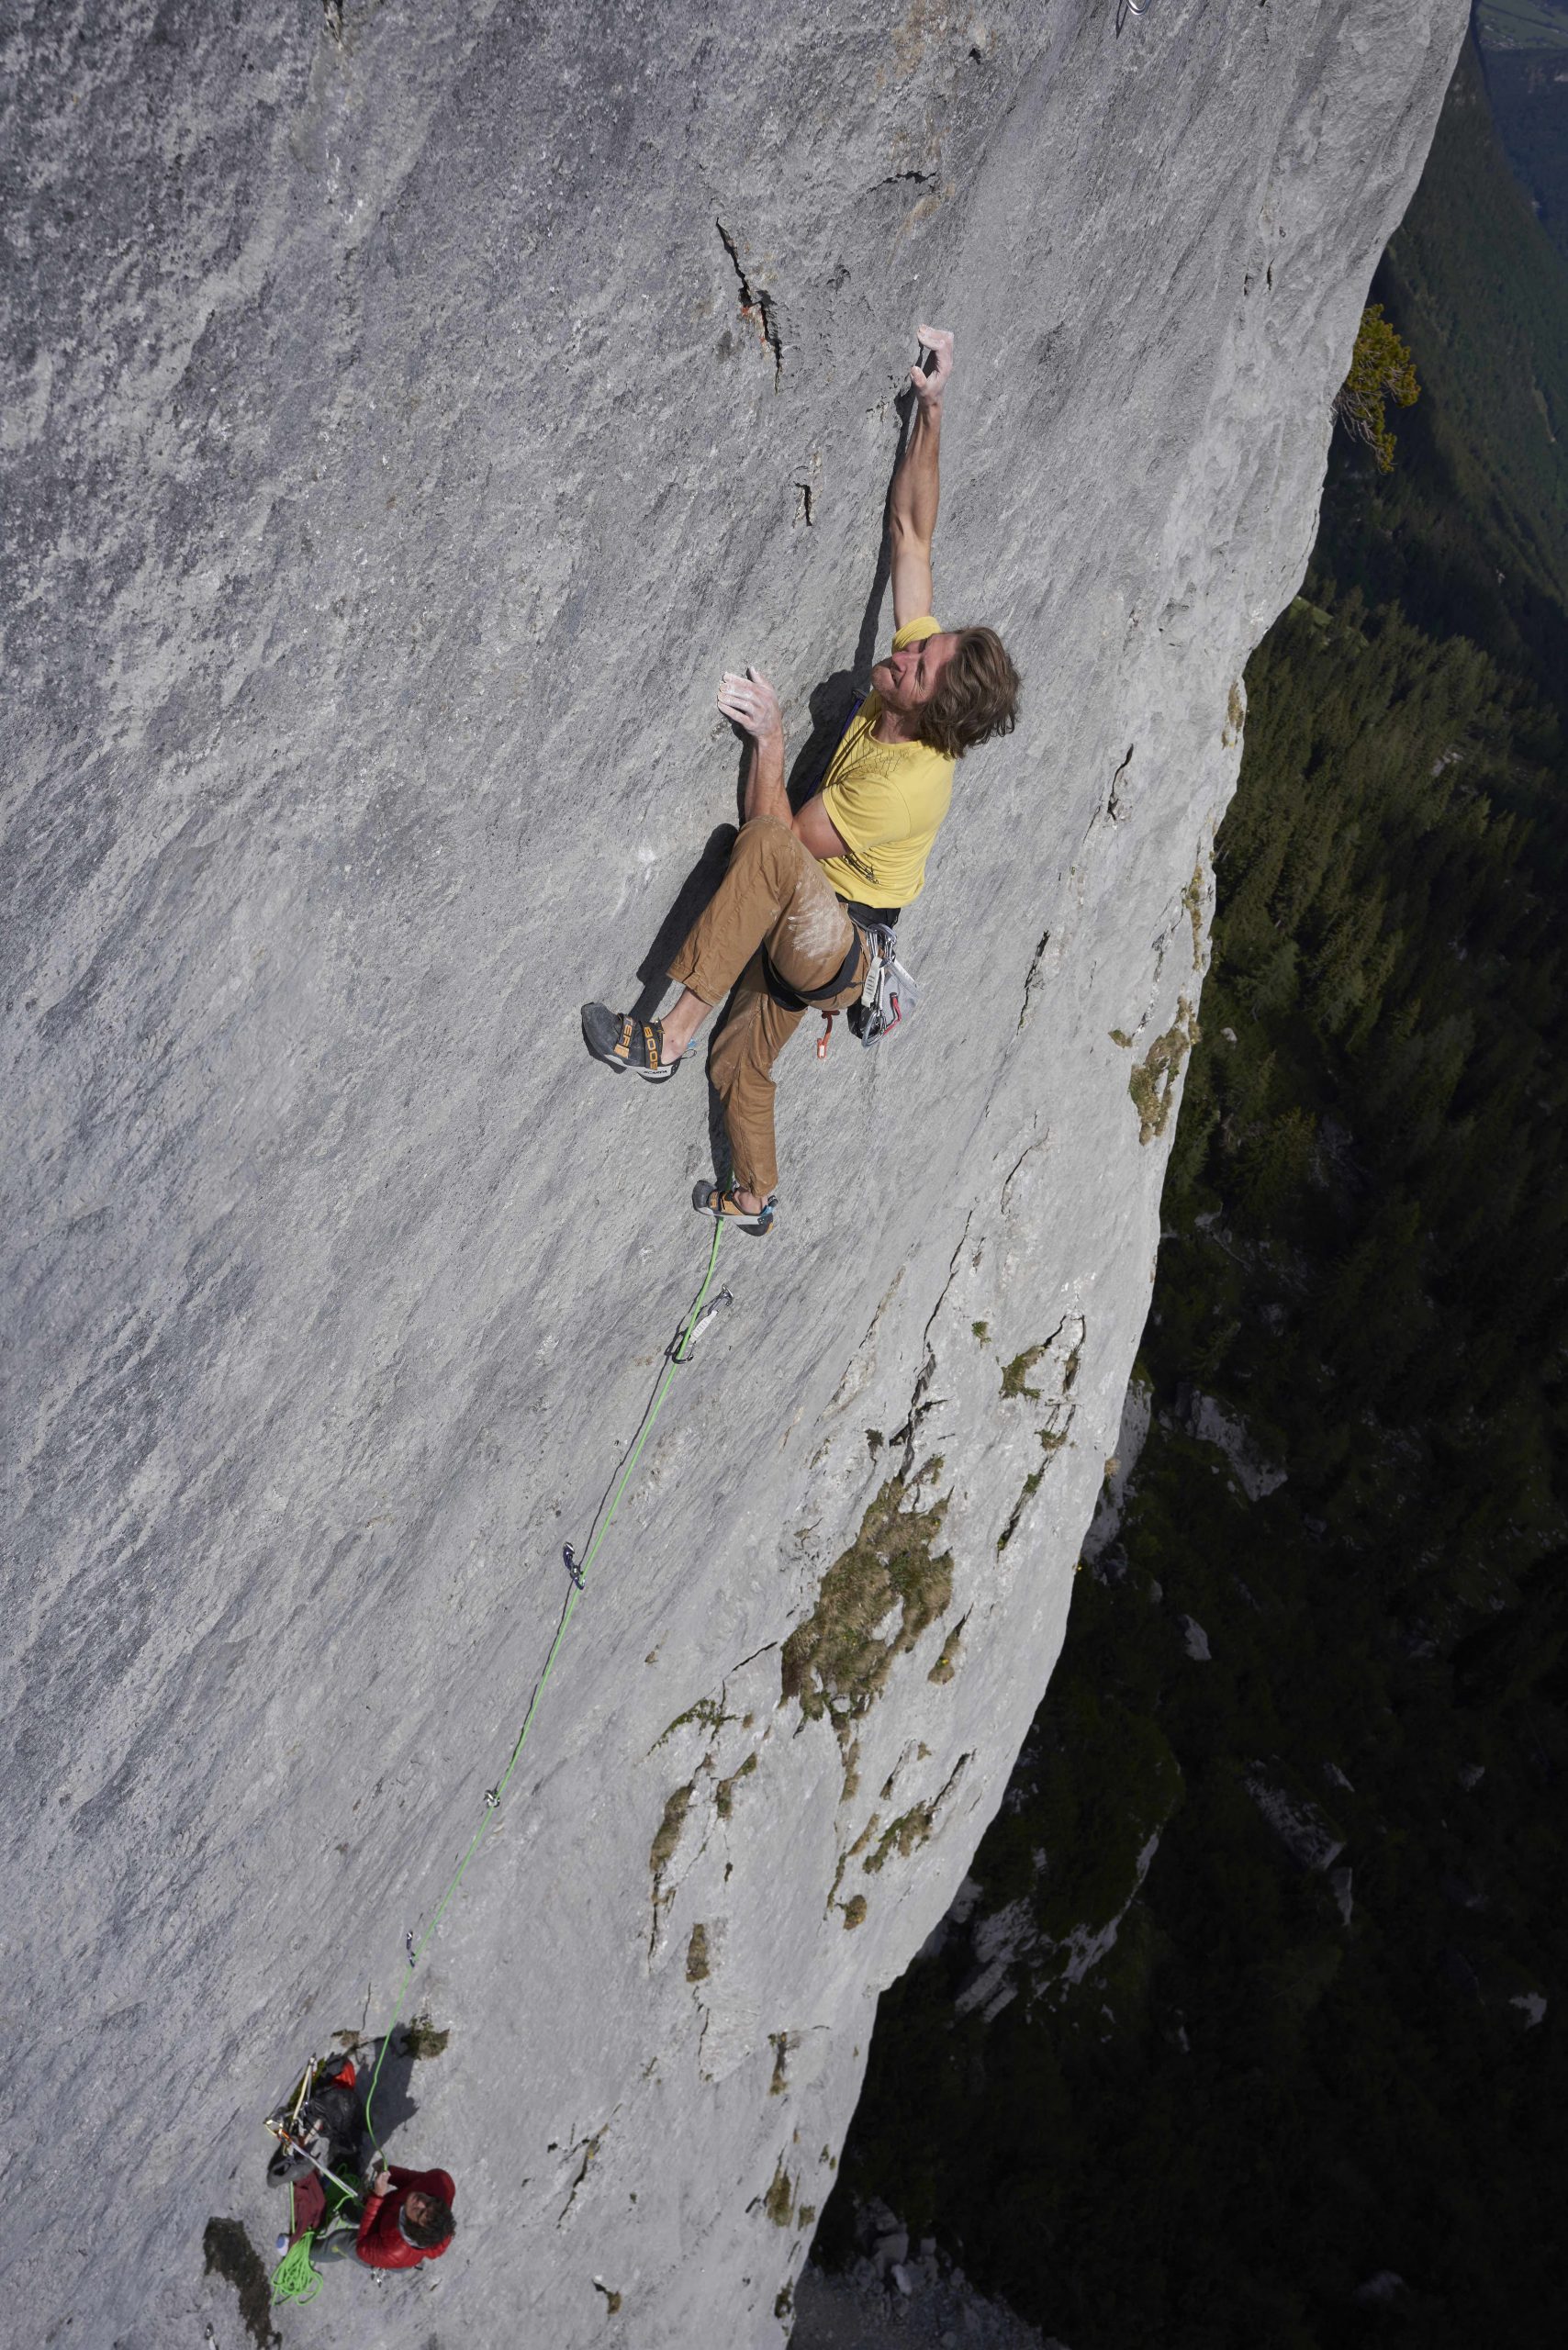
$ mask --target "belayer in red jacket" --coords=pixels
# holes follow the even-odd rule
[[[353,2259],[374,2268],[398,2269],[412,2267],[444,2254],[455,2232],[452,2207],[455,2188],[451,2176],[442,2170],[417,2172],[382,2164],[375,2170],[356,2230],[344,2226],[317,2240],[311,2254],[316,2262]]]

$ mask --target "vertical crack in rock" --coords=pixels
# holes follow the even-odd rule
[[[974,1214],[972,1206],[965,1217],[963,1230],[950,1259],[948,1272],[924,1326],[922,1337],[922,1366],[915,1382],[909,1414],[903,1425],[893,1432],[891,1442],[903,1444],[904,1457],[902,1476],[907,1481],[912,1479],[918,1422],[945,1399],[931,1397],[927,1394],[937,1367],[931,1335],[956,1277],[958,1263],[969,1237]]]
[[[782,344],[774,298],[768,289],[754,284],[743,263],[736,242],[721,219],[714,222],[735,273],[740,289],[742,316],[755,327],[764,346],[772,354],[776,389],[780,385],[783,372]],[[806,517],[810,520],[809,492]]]
[[[1113,776],[1107,799],[1105,813],[1112,824],[1121,821],[1125,811],[1118,799],[1118,786],[1129,769],[1137,744],[1129,744],[1126,753]]]
[[[577,2197],[596,2160],[610,2126],[608,2121],[583,2142],[582,2160],[571,2184],[566,2203],[556,2220],[557,2228],[564,2224],[575,2203]]]
[[[1022,1003],[1017,1024],[1018,1030],[1022,1031],[1030,1013],[1032,994],[1038,976],[1042,960],[1050,943],[1051,934],[1048,926],[1041,934],[1026,973]]]
[[[1003,1398],[1045,1402],[1045,1418],[1036,1433],[1046,1458],[1027,1477],[996,1543],[999,1556],[1006,1550],[1015,1533],[1029,1501],[1039,1487],[1053,1459],[1068,1443],[1077,1408],[1070,1396],[1081,1366],[1087,1326],[1081,1315],[1068,1314],[1047,1341],[1025,1350],[1003,1370],[1002,1389]],[[1028,1384],[1028,1375],[1037,1362],[1051,1358],[1065,1334],[1068,1345],[1056,1393]]]

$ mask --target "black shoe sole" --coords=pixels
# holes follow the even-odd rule
[[[587,1013],[588,1007],[585,1007],[580,1020],[585,1046],[593,1058],[618,1073],[634,1074],[646,1081],[657,1084],[669,1080],[679,1069],[681,1063],[679,1059],[654,1069],[622,1059],[611,1050],[597,1046],[588,1032]]]

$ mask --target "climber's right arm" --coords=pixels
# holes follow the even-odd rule
[[[915,406],[905,450],[890,490],[888,520],[895,629],[931,613],[933,604],[932,550],[939,502],[939,445],[943,395],[953,366],[953,335],[948,331],[922,325],[917,330],[921,343],[934,354],[931,372],[926,375],[923,360],[910,371]]]

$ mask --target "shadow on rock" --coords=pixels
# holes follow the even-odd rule
[[[424,2053],[422,2020],[417,2020],[411,2026],[396,2029],[382,2041],[364,2043],[354,2055],[365,2086],[366,2121],[377,2143],[384,2146],[419,2110],[411,2091],[414,2068]],[[370,2110],[370,2086],[378,2062],[382,2065],[374,2093],[374,2111]]]
[[[631,1012],[640,1021],[652,1020],[669,985],[668,967],[691,927],[714,895],[724,874],[736,835],[736,825],[724,822],[715,827],[680,887],[636,972],[644,987]]]

